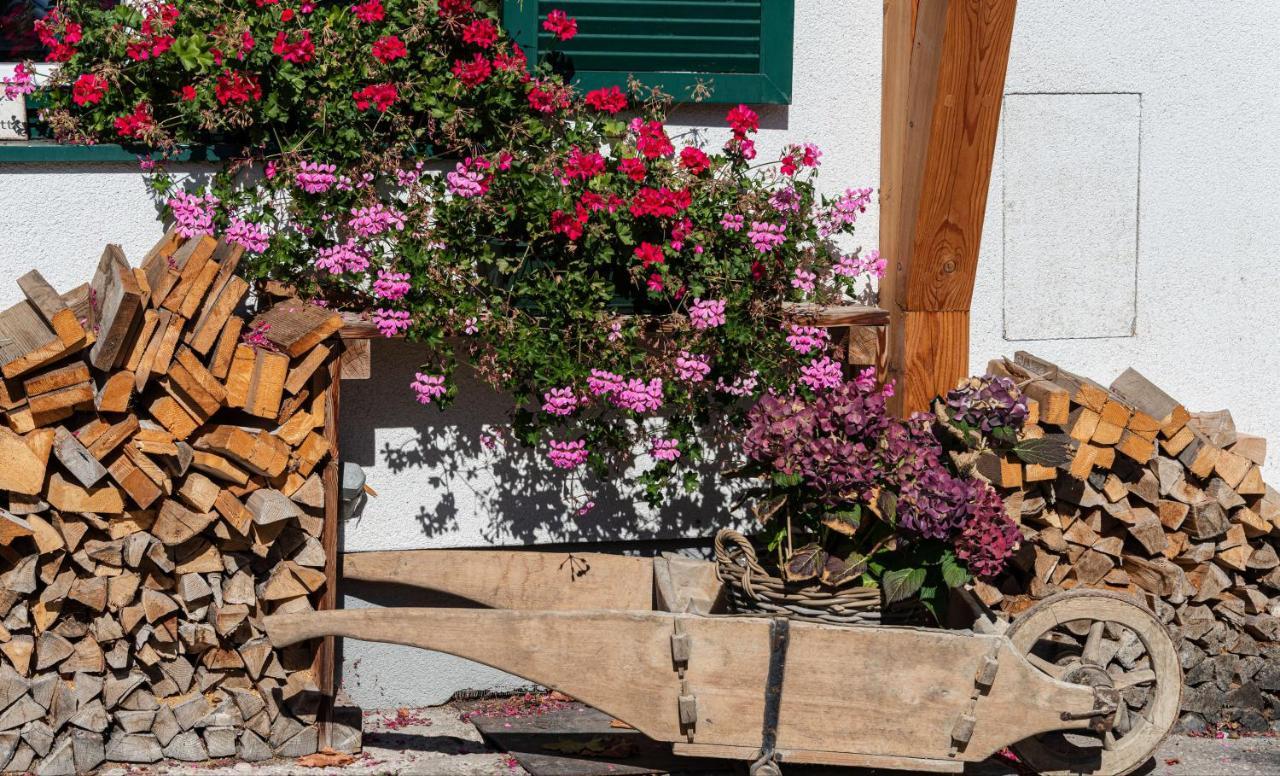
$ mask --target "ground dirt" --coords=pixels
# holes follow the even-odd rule
[[[544,696],[530,696],[533,700],[456,703],[438,707],[414,709],[396,709],[365,712],[365,748],[351,763],[341,767],[302,767],[296,760],[276,760],[252,764],[229,761],[196,764],[164,762],[149,766],[106,766],[99,772],[105,776],[225,776],[302,774],[306,776],[521,776],[526,773],[516,759],[487,745],[467,717],[478,713],[493,716],[538,714],[558,707],[557,701],[546,701]],[[1165,742],[1155,759],[1139,773],[1148,776],[1280,776],[1280,736],[1225,738],[1173,736]],[[864,770],[790,766],[784,769],[787,776],[866,776],[903,773]],[[974,771],[983,776],[1022,776],[1017,769],[992,763]],[[724,774],[746,773],[746,769],[727,762],[725,769],[707,773]]]

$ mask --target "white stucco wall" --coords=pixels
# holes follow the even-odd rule
[[[1005,92],[1029,98],[1005,114],[1014,121],[998,142],[972,314],[972,366],[977,371],[994,355],[1026,348],[1106,383],[1130,363],[1194,409],[1231,408],[1241,429],[1280,440],[1280,406],[1270,396],[1280,376],[1280,359],[1271,341],[1280,322],[1276,289],[1280,276],[1280,148],[1271,140],[1280,128],[1280,57],[1280,5],[1267,0],[1207,4],[1191,0],[1150,0],[1139,5],[1098,0],[1021,0]],[[722,499],[710,489],[655,513],[635,505],[621,485],[616,492],[590,491],[598,507],[579,517],[566,507],[564,485],[523,452],[500,454],[481,445],[480,433],[503,423],[502,400],[479,389],[446,413],[418,407],[407,389],[418,356],[404,343],[374,343],[374,380],[344,386],[342,442],[346,458],[364,465],[379,496],[342,531],[345,551],[705,535],[723,514]],[[877,0],[797,0],[794,104],[762,110],[761,157],[769,157],[789,142],[816,141],[824,148],[823,186],[831,192],[878,181],[881,3]],[[131,165],[40,167],[0,165],[0,276],[14,278],[34,265],[63,290],[85,281],[106,240],[120,243],[135,262],[162,231],[140,178]],[[504,685],[513,679],[473,663],[412,649],[349,641],[344,646],[345,684],[356,701],[369,706],[439,702],[458,689]],[[694,106],[676,115],[675,124],[718,126],[723,109]],[[344,596],[345,606],[411,602],[351,586]],[[859,226],[863,245],[876,246],[874,205]],[[18,300],[16,285],[0,283],[0,305]],[[1097,181],[1096,198],[1081,201],[1081,180]],[[1135,136],[1099,137],[1098,125]],[[1080,94],[1133,96],[1117,100],[1080,98]],[[1280,465],[1272,463],[1266,474],[1280,481]],[[1044,310],[1027,302],[1039,295]]]

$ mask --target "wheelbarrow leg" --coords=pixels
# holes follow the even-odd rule
[[[597,553],[576,553],[559,551],[478,550],[467,549],[351,553],[343,555],[343,579],[408,585],[452,594],[492,608],[554,610],[615,609],[649,612],[653,607],[653,559]]]

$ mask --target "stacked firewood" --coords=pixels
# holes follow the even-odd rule
[[[295,301],[280,303],[247,324],[236,312],[249,287],[235,272],[242,248],[206,235],[184,240],[172,232],[150,251],[139,268],[131,268],[119,247],[108,245],[90,283],[60,295],[34,270],[17,281],[26,299],[0,315],[0,496],[8,506],[0,517],[0,770],[58,774],[88,771],[103,761],[152,762],[167,757],[189,760],[235,756],[248,760],[309,753],[317,747],[318,685],[312,670],[314,644],[274,652],[259,626],[265,614],[313,610],[325,586],[323,465],[330,452],[323,385],[334,348],[323,343],[340,325],[339,315]]]
[[[1180,639],[1183,666],[1191,689],[1184,696],[1184,708],[1211,724],[1249,713],[1254,726],[1267,724],[1260,713],[1267,708],[1280,715],[1280,593],[1280,494],[1262,481],[1266,440],[1238,432],[1228,411],[1193,413],[1131,368],[1105,387],[1025,352],[989,363],[988,372],[1014,380],[1031,401],[1028,437],[1056,437],[1068,446],[1068,460],[1055,466],[1021,462],[1017,457],[988,454],[977,468],[1006,494],[1006,502],[1029,538],[1018,557],[1018,570],[999,588],[983,586],[987,600],[1013,614],[1054,593],[1080,586],[1114,590],[1144,599]]]

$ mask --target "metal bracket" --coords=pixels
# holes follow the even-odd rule
[[[770,619],[770,647],[768,671],[765,688],[764,714],[762,727],[760,757],[755,763],[776,762],[779,758],[776,752],[777,732],[785,674],[786,656],[789,644],[789,620],[785,617],[775,617]]]

